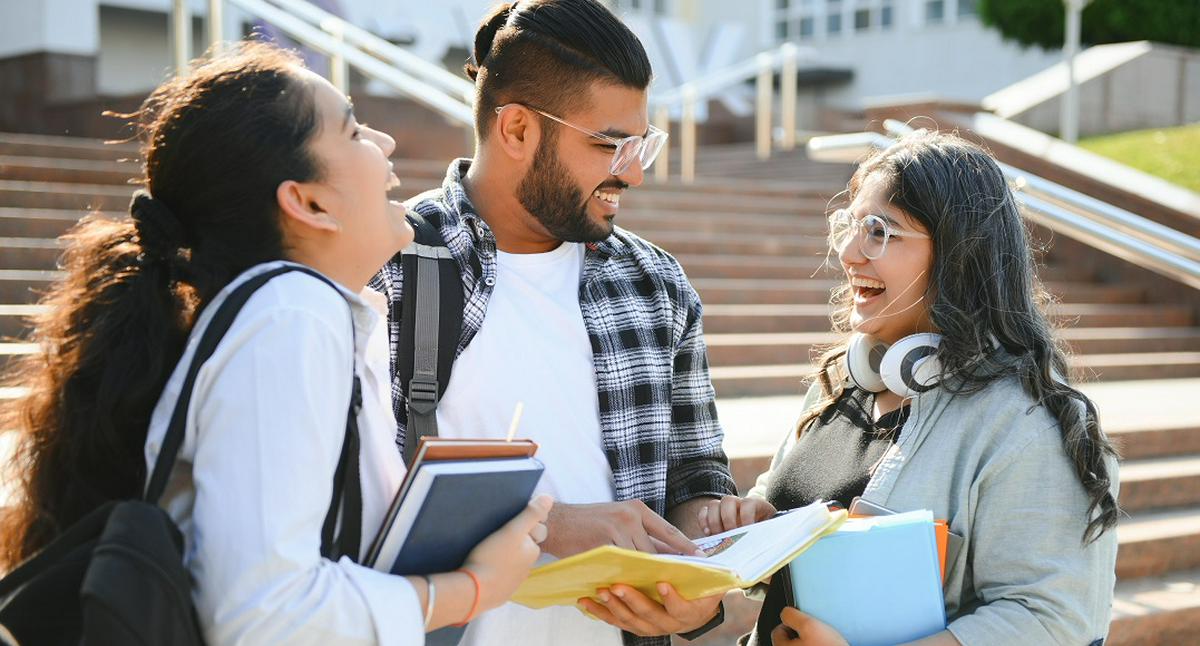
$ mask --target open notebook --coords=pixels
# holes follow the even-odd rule
[[[846,517],[846,511],[830,511],[824,503],[815,503],[762,522],[698,540],[696,544],[707,556],[657,555],[611,546],[604,546],[538,567],[518,589],[512,600],[533,608],[541,608],[553,605],[576,605],[577,598],[594,596],[597,589],[619,583],[634,587],[653,599],[661,601],[655,585],[660,581],[669,581],[684,598],[692,599],[751,586],[766,579],[810,546],[820,537],[836,528]]]

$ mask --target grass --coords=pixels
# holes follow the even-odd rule
[[[1079,145],[1085,149],[1200,193],[1200,123],[1180,127],[1135,131],[1089,138],[1080,141]]]

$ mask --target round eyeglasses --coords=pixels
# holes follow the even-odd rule
[[[857,238],[861,252],[868,260],[877,260],[885,254],[888,242],[891,237],[929,239],[929,235],[911,231],[900,230],[882,216],[870,214],[860,219],[853,216],[848,209],[838,209],[829,215],[829,245],[839,254],[851,240]]]
[[[650,125],[646,135],[635,135],[622,138],[614,137],[579,126],[547,112],[524,104],[511,103],[494,108],[497,115],[510,105],[521,105],[549,119],[607,143],[614,148],[613,157],[609,168],[610,174],[616,176],[625,172],[635,160],[639,160],[642,169],[649,169],[669,138],[668,133]]]

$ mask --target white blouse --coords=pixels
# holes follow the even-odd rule
[[[332,496],[333,476],[341,451],[351,387],[352,358],[364,392],[360,415],[363,551],[372,540],[405,470],[394,440],[396,428],[388,401],[387,347],[367,350],[368,344],[387,344],[375,311],[360,297],[342,289],[340,294],[313,276],[295,271],[273,278],[253,294],[197,377],[186,425],[186,436],[161,504],[178,524],[185,537],[185,562],[193,578],[193,598],[207,643],[216,646],[231,644],[423,644],[423,620],[416,592],[404,578],[374,571],[343,558],[335,563],[320,556],[320,532]],[[233,281],[200,316],[184,352],[153,413],[145,447],[146,468],[151,473],[196,345],[218,305],[236,285],[283,262],[256,265]]]

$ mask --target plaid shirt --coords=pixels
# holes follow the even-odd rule
[[[618,228],[605,241],[587,245],[579,295],[581,312],[592,347],[603,449],[613,475],[616,500],[639,499],[659,515],[692,498],[737,493],[722,446],[723,434],[718,420],[702,328],[700,300],[675,258],[628,231]],[[412,198],[406,205],[437,225],[460,269],[464,295],[463,326],[455,356],[464,350],[484,324],[487,306],[497,276],[495,239],[485,221],[476,214],[461,183],[471,160],[461,159],[451,163],[442,187]],[[400,262],[389,262],[370,284],[397,305],[402,297],[403,276]],[[402,445],[405,437],[406,401],[400,382],[392,381],[394,412],[400,428],[396,441]],[[401,322],[392,316],[389,320],[393,376]],[[669,644],[669,638],[636,638],[626,633],[625,644]]]

